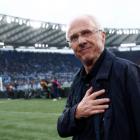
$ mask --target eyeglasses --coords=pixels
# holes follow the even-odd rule
[[[95,34],[96,33],[102,31],[101,29],[95,29],[91,30],[87,29],[86,30],[82,30],[81,32],[74,34],[71,36],[70,37],[68,41],[67,39],[67,42],[73,44],[78,42],[79,38],[79,36],[83,37],[84,38],[88,38]]]

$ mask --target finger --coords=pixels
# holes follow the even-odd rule
[[[90,87],[86,92],[86,93],[84,97],[86,97],[90,95],[91,95],[91,94],[93,91],[93,87]]]
[[[105,104],[111,101],[110,100],[109,98],[103,98],[101,99],[97,99],[93,101],[93,105],[98,105]]]
[[[105,112],[104,108],[103,110],[95,110],[91,111],[91,115],[103,113]]]
[[[92,99],[96,99],[99,95],[100,96],[105,93],[105,89],[103,89],[98,91],[97,91],[90,95]]]
[[[93,106],[93,109],[96,110],[104,110],[110,107],[108,106],[110,105],[96,105],[98,106]]]

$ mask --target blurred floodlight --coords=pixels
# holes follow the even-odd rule
[[[9,25],[12,21],[11,17],[7,16],[6,19],[7,23],[9,23]]]
[[[0,21],[4,18],[2,17],[4,16],[0,15]]]
[[[32,26],[34,28],[40,28],[41,26],[41,22],[37,21],[30,21],[30,26]]]
[[[123,47],[131,47],[136,46],[136,43],[124,43],[119,46]]]
[[[65,25],[61,25],[61,30],[65,32],[66,30],[66,26]]]
[[[0,46],[4,46],[4,42],[0,42]]]

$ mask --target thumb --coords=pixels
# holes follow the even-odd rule
[[[86,92],[86,93],[84,97],[89,97],[87,96],[91,95],[92,91],[93,91],[93,87],[90,87]]]

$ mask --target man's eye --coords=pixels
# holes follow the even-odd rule
[[[78,36],[76,35],[74,36],[73,36],[69,39],[72,41],[76,41],[78,38]]]
[[[92,32],[88,30],[86,30],[81,33],[83,36],[88,36],[92,34]]]

